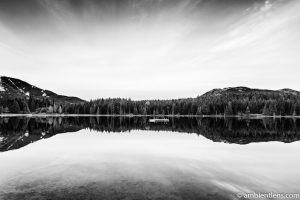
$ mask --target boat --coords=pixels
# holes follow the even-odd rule
[[[153,119],[149,119],[149,122],[154,123],[168,123],[169,121],[170,120],[165,118],[163,119],[159,119],[155,118]]]

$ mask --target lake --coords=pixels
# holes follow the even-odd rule
[[[68,199],[72,200],[83,199],[206,199],[218,200],[235,199],[247,199],[238,195],[249,193],[300,193],[300,119],[284,118],[245,119],[231,118],[169,118],[169,123],[149,123],[149,117],[56,117],[24,118],[9,117],[0,119],[0,200],[43,199]]]

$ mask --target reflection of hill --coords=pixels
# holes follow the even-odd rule
[[[59,133],[72,132],[78,131],[84,128],[74,124],[69,124],[63,123],[59,119],[49,118],[48,119],[44,118],[40,119],[28,118],[5,118],[7,119],[0,118],[0,138],[3,137],[0,141],[0,151],[4,151],[8,150],[17,149],[44,138],[50,137]]]
[[[47,138],[59,133],[74,132],[86,128],[101,132],[121,132],[133,130],[142,130],[165,131],[192,133],[204,136],[212,141],[242,144],[254,142],[264,142],[271,141],[292,142],[300,139],[300,120],[290,119],[273,119],[269,118],[263,119],[255,119],[249,120],[233,118],[170,118],[170,123],[164,124],[149,123],[149,118],[145,117],[64,117],[52,117],[50,118],[0,118],[0,151],[5,151],[20,148],[28,144],[44,138]]]
[[[300,139],[300,125],[299,121],[295,121],[292,119],[277,119],[275,120],[268,118],[265,119],[257,120],[239,120],[235,119],[217,120],[216,121],[203,119],[202,122],[201,128],[199,133],[209,139],[217,142],[221,142],[221,141],[230,143],[245,144],[253,142],[281,141],[282,142],[292,142],[296,141]]]

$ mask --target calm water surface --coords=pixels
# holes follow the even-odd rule
[[[152,124],[148,122],[148,118],[87,118],[0,118],[0,199],[131,199],[238,199],[236,194],[242,192],[250,193],[254,192],[259,193],[277,192],[282,193],[293,193],[300,192],[300,142],[300,125],[297,120],[289,119],[271,119],[257,120],[198,118],[172,118],[168,124]]]

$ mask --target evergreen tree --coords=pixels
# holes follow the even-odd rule
[[[62,106],[59,106],[58,113],[61,114],[63,113]]]
[[[248,105],[245,112],[246,115],[249,115],[250,114],[250,110]]]
[[[58,108],[57,104],[54,103],[53,108],[53,112],[56,113],[58,112]]]
[[[13,113],[20,113],[20,108],[19,103],[15,100],[14,100],[12,105],[10,109],[10,112]]]
[[[27,103],[24,101],[20,102],[22,103],[22,109],[24,113],[30,113],[30,110]]]
[[[200,106],[198,106],[197,111],[197,115],[202,115],[203,114],[202,111],[202,107]]]
[[[33,97],[33,96],[30,95],[28,105],[29,103],[29,108],[31,112],[34,112],[36,110],[36,106],[35,101]]]
[[[265,115],[269,115],[269,112],[267,108],[267,104],[265,104],[263,108],[262,114]]]
[[[225,115],[233,115],[232,103],[230,102],[229,102],[225,109]]]

